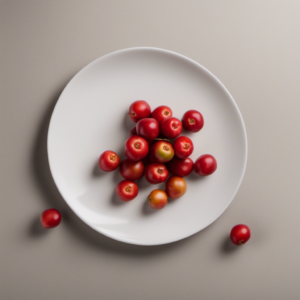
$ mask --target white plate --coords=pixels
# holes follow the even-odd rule
[[[245,171],[247,155],[247,142],[244,122],[235,102],[222,83],[211,73],[193,60],[179,54],[162,49],[143,47],[122,50],[103,56],[82,69],[68,84],[58,100],[51,119],[48,135],[48,154],[51,171],[55,182],[61,194],[70,207],[85,223],[102,234],[123,242],[142,245],[155,245],[173,242],[189,236],[203,229],[217,219],[228,206],[234,197],[240,185]],[[174,116],[180,119],[185,111],[192,109],[198,110],[203,114],[205,123],[201,132],[187,135],[193,139],[195,150],[191,157],[194,160],[201,155],[207,153],[214,155],[218,163],[218,169],[213,175],[203,178],[193,174],[186,178],[188,189],[184,197],[171,201],[163,210],[155,211],[150,208],[146,199],[151,190],[165,185],[148,185],[143,178],[139,184],[140,190],[138,197],[129,203],[124,203],[118,200],[115,194],[115,187],[122,179],[118,171],[106,173],[99,170],[97,164],[99,155],[106,150],[112,150],[124,157],[124,143],[128,136],[128,131],[135,125],[127,115],[130,104],[137,99],[145,99],[153,109],[160,105],[167,105],[172,108]]]

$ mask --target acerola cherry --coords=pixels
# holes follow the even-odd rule
[[[129,132],[129,136],[137,135],[136,126],[134,126]]]
[[[215,172],[215,171],[217,168],[217,162],[215,158],[212,155],[206,154],[201,156],[195,161],[194,166],[194,168],[195,172],[201,176],[206,176],[210,175]]]
[[[118,167],[120,163],[120,159],[118,155],[114,152],[109,150],[104,152],[103,152],[99,158],[99,162],[98,160],[99,166],[103,171],[110,172],[118,168]]]
[[[184,128],[188,131],[193,132],[197,132],[201,130],[204,124],[204,120],[202,114],[199,112],[195,110],[188,110],[183,116],[181,121]]]
[[[151,115],[152,117],[152,118],[156,119],[159,124],[165,119],[171,117],[172,117],[173,114],[171,108],[170,108],[167,106],[160,106],[155,109],[154,110]]]
[[[164,164],[154,163],[149,163],[145,168],[145,177],[148,182],[152,184],[156,184],[164,182],[167,178],[169,173],[165,165]]]
[[[233,244],[238,245],[244,244],[250,239],[251,235],[250,229],[247,225],[241,224],[240,224],[233,227],[230,234],[230,238]]]
[[[125,144],[125,154],[127,157],[128,158],[133,161],[139,161],[146,157],[149,151],[149,148],[148,143],[143,137],[137,136],[132,136],[128,138]]]
[[[61,221],[61,215],[59,211],[56,209],[52,208],[44,211],[41,215],[40,220],[42,224],[43,227],[48,229],[49,228],[53,228],[59,225]]]
[[[157,121],[155,119],[151,118],[144,118],[137,122],[136,129],[138,135],[143,137],[147,140],[149,141],[153,141],[159,134],[159,125]]]
[[[175,151],[175,155],[179,158],[184,159],[191,155],[193,151],[194,148],[193,143],[189,138],[184,136],[179,136],[175,141],[173,145],[174,151]]]
[[[156,141],[152,146],[150,150],[150,159],[151,161],[155,161],[161,163],[165,163],[171,160],[174,156],[174,151],[173,147],[171,143],[166,141]]]
[[[142,177],[144,172],[144,165],[142,161],[135,162],[128,159],[125,159],[125,160],[121,162],[119,171],[121,175],[124,179],[134,181]]]
[[[137,184],[134,182],[126,180],[123,180],[117,185],[116,190],[117,196],[118,196],[120,200],[127,202],[134,199],[138,194],[138,189],[139,191]]]
[[[181,134],[182,130],[182,125],[181,121],[176,118],[172,117],[165,119],[160,123],[161,132],[164,136],[168,138],[173,139],[177,137]]]
[[[167,167],[170,172],[174,175],[178,176],[183,177],[187,176],[192,172],[194,164],[192,160],[190,158],[182,159],[179,158],[175,156],[171,161],[167,163]]]
[[[168,201],[168,197],[166,193],[163,190],[157,189],[151,192],[148,197],[148,202],[150,206],[154,209],[160,209],[164,208]]]
[[[167,181],[165,190],[168,196],[174,199],[176,199],[184,195],[187,189],[187,186],[185,181],[182,177],[176,176],[171,176]]]
[[[149,117],[151,113],[151,109],[149,105],[146,101],[142,100],[140,100],[133,102],[130,106],[129,111],[129,115],[132,121],[137,122],[141,119]]]

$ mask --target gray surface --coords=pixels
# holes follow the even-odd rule
[[[0,299],[144,299],[300,299],[299,190],[300,149],[299,132],[300,88],[300,1],[294,1],[88,1],[8,1],[1,1],[1,189],[1,274]],[[46,146],[47,127],[54,105],[63,88],[73,75],[92,60],[112,51],[132,46],[152,46],[173,50],[194,59],[212,71],[225,85],[233,95],[243,115],[248,133],[249,157],[245,178],[234,201],[217,221],[202,232],[182,241],[168,245],[148,248],[128,245],[111,240],[91,230],[72,213],[58,193],[51,178],[47,161]],[[253,236],[247,245],[239,248],[229,247],[228,236],[231,227],[239,222],[251,226]],[[63,222],[57,229],[47,231],[40,228],[38,220],[40,213],[48,207],[56,207],[63,212]]]

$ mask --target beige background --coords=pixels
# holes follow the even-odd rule
[[[1,264],[0,299],[114,299],[173,299],[227,299],[300,299],[299,189],[300,151],[299,121],[300,99],[300,1],[255,0],[247,1],[164,1],[98,1],[25,1],[1,0],[1,169]],[[234,201],[220,218],[205,230],[183,241],[158,247],[139,247],[116,242],[93,231],[79,220],[66,205],[56,189],[49,172],[46,150],[47,129],[53,108],[63,88],[76,72],[93,60],[112,51],[133,46],[152,46],[168,49],[185,55],[199,62],[215,74],[227,87],[235,99],[243,115],[248,133],[249,151],[248,164],[244,180]],[[230,228],[237,223],[246,223],[252,228],[252,238],[244,247],[233,247],[227,242]],[[54,230],[42,230],[38,220],[40,213],[50,207],[56,207],[63,212],[63,223]]]

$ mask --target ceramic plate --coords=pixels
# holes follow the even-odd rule
[[[103,56],[82,69],[67,85],[56,104],[50,123],[48,135],[48,153],[50,168],[55,182],[61,194],[69,206],[84,222],[97,231],[116,240],[139,245],[157,245],[177,241],[198,232],[216,220],[224,211],[232,201],[241,183],[245,171],[247,155],[247,143],[245,127],[241,114],[232,97],[224,86],[213,74],[196,62],[182,55],[162,49],[143,47],[122,50]],[[213,175],[202,178],[195,174],[186,177],[188,189],[183,197],[169,202],[164,209],[156,211],[150,208],[147,202],[147,196],[153,189],[164,188],[164,184],[154,185],[147,184],[144,178],[138,182],[140,189],[138,197],[129,203],[120,202],[115,193],[116,186],[122,179],[118,171],[105,173],[98,169],[98,156],[106,150],[114,150],[124,159],[124,143],[128,137],[128,132],[135,124],[128,118],[128,109],[131,103],[139,99],[147,100],[152,109],[160,105],[166,105],[172,108],[174,116],[180,119],[185,111],[192,109],[200,111],[204,117],[204,126],[199,133],[182,133],[193,139],[194,151],[191,157],[194,160],[202,154],[210,153],[217,159],[218,169]]]

